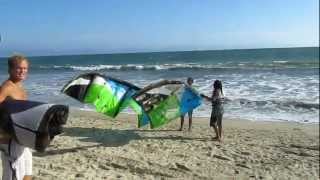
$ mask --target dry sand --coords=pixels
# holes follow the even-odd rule
[[[319,179],[319,124],[301,124],[289,122],[254,122],[242,120],[224,120],[224,142],[212,141],[214,131],[208,127],[208,118],[198,118],[194,119],[192,132],[187,131],[188,121],[186,121],[184,132],[178,131],[180,120],[175,120],[159,129],[152,130],[147,127],[138,129],[136,125],[136,117],[122,114],[114,120],[98,113],[72,110],[64,134],[56,137],[45,153],[34,152],[33,162],[34,178],[44,180],[95,179]]]

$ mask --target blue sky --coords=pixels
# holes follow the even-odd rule
[[[2,39],[0,46],[0,56],[7,56],[15,52],[31,55],[83,54],[131,52],[162,51],[232,49],[287,47],[319,46],[319,0],[270,0],[266,1],[258,0],[147,0],[86,0],[58,0],[50,1],[36,0],[32,1],[10,0],[0,0],[0,32]]]

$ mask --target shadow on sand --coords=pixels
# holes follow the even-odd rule
[[[132,140],[144,140],[148,139],[163,140],[198,140],[202,141],[211,140],[211,138],[204,138],[186,137],[179,135],[167,133],[167,134],[163,136],[163,133],[159,134],[161,136],[153,136],[139,135],[142,133],[150,133],[155,132],[153,133],[164,132],[179,132],[176,130],[142,130],[138,129],[126,130],[108,129],[94,128],[73,127],[69,128],[65,128],[63,136],[82,137],[79,141],[88,142],[92,142],[99,143],[104,146],[109,147],[114,147],[121,146],[127,144]]]
[[[145,140],[149,139],[156,140],[171,140],[184,142],[185,141],[212,141],[212,139],[208,137],[208,138],[185,137],[181,135],[177,135],[168,133],[163,137],[163,133],[159,136],[142,136],[138,134],[138,132],[143,133],[172,132],[177,132],[177,130],[142,130],[138,129],[128,130],[103,129],[99,128],[93,128],[73,127],[64,128],[64,133],[59,136],[79,137],[79,141],[85,142],[98,143],[99,144],[71,148],[51,150],[41,153],[36,152],[35,155],[41,157],[51,155],[59,154],[76,152],[86,150],[90,148],[97,147],[115,147],[122,146],[128,144],[132,140]]]
[[[75,153],[75,152],[88,150],[90,148],[102,146],[99,144],[97,145],[85,146],[70,148],[62,149],[48,150],[44,152],[34,152],[33,155],[39,157],[43,157],[53,155],[68,153]]]

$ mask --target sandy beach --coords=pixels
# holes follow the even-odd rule
[[[63,134],[55,138],[45,153],[34,152],[33,163],[34,178],[39,180],[58,179],[157,179],[319,179],[319,124],[301,124],[289,122],[257,122],[242,120],[236,120],[224,119],[223,123],[224,129],[224,142],[212,141],[214,131],[208,127],[208,118],[195,118],[191,132],[187,131],[188,124],[186,122],[184,132],[178,131],[180,120],[175,120],[159,129],[137,128],[136,117],[132,115],[121,114],[114,120],[101,114],[94,112],[72,110]]]

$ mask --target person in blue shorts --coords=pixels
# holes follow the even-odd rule
[[[187,113],[188,114],[189,122],[189,126],[188,130],[191,131],[192,123],[192,115],[193,111],[192,110]],[[193,78],[189,77],[187,79],[187,87],[188,85],[191,89],[192,88],[193,80]],[[183,130],[184,120],[184,116],[186,115],[183,115],[179,118],[181,119],[181,123],[179,131],[182,131]]]

